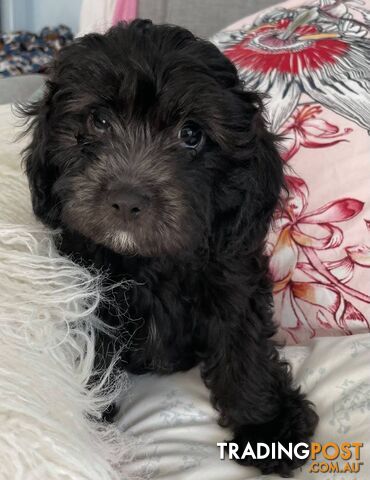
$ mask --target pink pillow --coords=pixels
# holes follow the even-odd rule
[[[314,3],[294,1],[286,2],[255,16],[245,18],[215,36],[212,40],[236,64],[245,83],[245,88],[269,94],[266,101],[271,130],[282,134],[281,151],[287,166],[287,182],[290,188],[289,199],[283,210],[276,213],[276,223],[268,241],[268,250],[271,255],[271,273],[275,283],[274,294],[277,321],[280,325],[280,335],[289,341],[302,343],[315,336],[349,334],[370,331],[370,143],[368,130],[370,125],[370,41],[369,37],[370,15],[370,0],[354,0],[350,2],[339,2],[335,0],[319,0]]]

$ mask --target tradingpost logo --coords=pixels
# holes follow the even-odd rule
[[[309,466],[309,473],[359,473],[363,464],[361,461],[361,448],[363,447],[363,443],[359,442],[343,442],[339,444],[332,442],[328,442],[324,444],[313,442],[310,449],[310,457],[312,462]]]
[[[287,457],[292,460],[296,458],[303,460],[311,458],[311,463],[307,466],[309,473],[359,473],[363,464],[361,461],[361,450],[364,444],[360,442],[345,442],[339,443],[329,442],[322,444],[314,441],[310,444],[302,442],[297,444],[290,443],[287,445],[283,445],[279,442],[270,444],[262,443],[257,443],[253,448],[249,441],[244,449],[240,449],[236,443],[230,442],[220,442],[216,444],[220,450],[220,459],[223,460],[226,458],[240,460],[248,458],[260,460],[268,458],[273,460]]]

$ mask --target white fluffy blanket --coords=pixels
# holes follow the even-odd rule
[[[124,464],[128,457],[128,441],[113,426],[105,427],[95,419],[115,395],[115,389],[109,388],[103,383],[92,390],[87,389],[87,382],[93,368],[94,338],[92,327],[94,320],[94,310],[100,297],[99,278],[94,278],[86,271],[77,267],[70,261],[58,255],[53,245],[52,235],[33,218],[27,186],[19,164],[19,151],[22,146],[11,143],[15,135],[14,119],[8,106],[1,106],[0,112],[0,382],[0,480],[107,480],[127,478]]]

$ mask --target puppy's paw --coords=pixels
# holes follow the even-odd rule
[[[254,452],[256,452],[257,443],[266,443],[271,449],[271,444],[276,443],[276,452],[278,447],[277,443],[279,442],[288,450],[289,444],[293,444],[293,450],[295,445],[302,442],[308,444],[313,435],[318,422],[318,416],[314,410],[310,402],[300,396],[293,401],[289,401],[284,405],[283,410],[278,417],[268,423],[256,425],[246,425],[235,429],[235,435],[232,441],[239,445],[238,454],[240,456],[249,442]],[[258,467],[263,474],[278,474],[282,477],[293,477],[293,470],[303,465],[308,459],[300,459],[294,456],[291,458],[283,453],[281,459],[269,457],[262,459],[253,459],[252,456],[246,456],[245,459],[236,460],[239,464]]]

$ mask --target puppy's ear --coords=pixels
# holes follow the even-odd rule
[[[285,189],[283,163],[277,148],[278,137],[269,131],[264,116],[264,109],[262,97],[255,93],[245,92],[239,87],[233,91],[238,107],[238,114],[233,120],[234,125],[239,126],[234,128],[235,149],[234,154],[234,168],[228,180],[227,186],[230,195],[232,207],[226,216],[227,236],[232,239],[239,239],[242,243],[246,238],[252,249],[254,241],[256,246],[264,240],[272,220],[274,212],[281,198],[282,193]]]
[[[31,140],[27,147],[23,150],[23,162],[28,179],[30,188],[33,208],[35,215],[50,226],[54,226],[54,217],[55,213],[53,206],[51,189],[56,177],[56,173],[50,164],[49,159],[48,145],[50,132],[50,126],[49,117],[52,100],[57,88],[54,83],[48,81],[45,86],[44,95],[40,100],[24,105],[18,107],[20,114],[25,118],[27,126],[26,133],[31,133]]]

